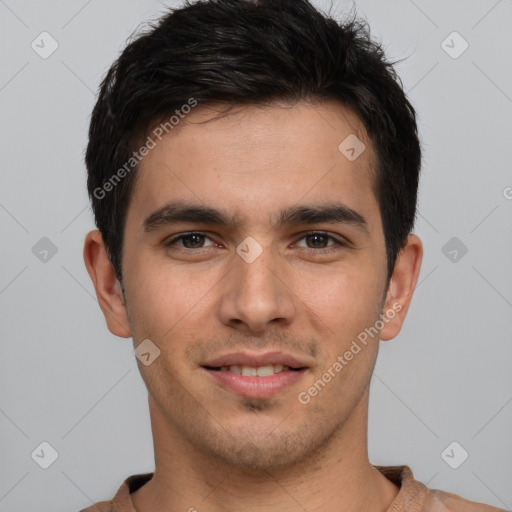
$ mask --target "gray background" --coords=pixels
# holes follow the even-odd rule
[[[155,1],[112,0],[32,1],[0,0],[0,98],[1,120],[0,226],[2,235],[0,277],[1,346],[0,363],[0,511],[76,511],[99,500],[110,499],[127,475],[154,470],[146,391],[138,371],[130,339],[115,338],[107,329],[82,259],[83,236],[94,226],[86,192],[83,158],[89,119],[99,82],[138,24],[158,17],[165,5]],[[512,509],[512,187],[512,59],[512,2],[507,0],[458,1],[366,0],[355,2],[359,14],[365,16],[392,59],[408,58],[396,67],[417,111],[425,155],[416,230],[426,247],[419,285],[403,331],[396,339],[383,343],[372,383],[369,431],[370,458],[374,464],[409,464],[418,479],[434,487],[504,508]],[[42,59],[30,45],[45,30],[60,44],[50,58]],[[470,454],[468,460],[453,470],[440,455],[455,440]],[[42,469],[30,455],[45,440],[58,452],[58,459],[47,469]],[[333,12],[341,13],[354,4],[335,0]],[[456,30],[470,45],[462,55],[453,58],[464,46],[459,36],[446,37]],[[449,452],[452,464],[461,459],[461,447]],[[58,250],[44,255],[46,236]],[[452,236],[458,239],[443,249]]]

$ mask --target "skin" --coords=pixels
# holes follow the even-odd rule
[[[193,507],[200,512],[235,511],[387,511],[399,490],[369,463],[367,449],[368,392],[380,340],[388,340],[399,334],[417,281],[422,259],[422,242],[412,233],[400,254],[388,287],[385,242],[377,199],[373,192],[375,155],[360,120],[338,102],[298,103],[291,105],[244,106],[220,116],[213,106],[198,106],[143,159],[128,210],[123,247],[123,295],[98,230],[91,231],[85,239],[84,259],[110,332],[122,337],[133,337],[135,347],[148,337],[162,352],[149,366],[137,363],[147,387],[155,453],[155,476],[131,496],[137,511],[188,510]],[[280,350],[304,359],[309,367],[298,383],[267,399],[249,399],[220,387],[200,365],[210,359],[231,351],[259,352]],[[145,233],[142,222],[160,206],[175,200],[214,207],[238,216],[238,222],[232,229],[194,222],[169,225]],[[280,209],[299,204],[322,204],[329,201],[341,202],[365,217],[367,230],[348,222],[287,226],[277,229],[275,223]],[[306,406],[297,399],[299,392],[308,390],[366,328],[373,326],[380,316],[400,303],[401,309],[382,329]],[[349,134],[356,134],[367,148],[355,161],[349,161],[337,148]],[[236,253],[237,246],[249,235],[263,248],[260,256],[249,264]],[[172,236],[199,230],[206,238],[183,240],[168,248],[164,245]],[[306,237],[312,231],[324,231],[335,239],[349,241],[345,247],[336,245],[333,239]]]

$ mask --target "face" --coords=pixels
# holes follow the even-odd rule
[[[379,338],[391,338],[399,331],[408,303],[407,293],[420,267],[410,257],[402,267],[410,278],[405,286],[396,275],[397,284],[387,288],[385,243],[378,203],[373,191],[375,155],[358,118],[338,103],[298,104],[291,106],[243,107],[221,116],[212,108],[198,107],[172,132],[165,136],[141,163],[126,220],[123,251],[123,279],[126,303],[102,304],[110,330],[121,336],[132,336],[136,347],[147,338],[158,355],[149,365],[138,363],[149,393],[152,421],[184,446],[241,468],[275,468],[300,463],[337,436],[343,429],[366,393],[377,354]],[[356,135],[366,148],[357,158],[341,142]]]

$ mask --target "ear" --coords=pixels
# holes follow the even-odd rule
[[[398,335],[401,329],[407,313],[417,282],[421,266],[423,253],[423,249],[421,241],[417,235],[410,234],[407,239],[407,244],[400,252],[397,258],[389,286],[384,307],[382,313],[384,317],[384,326],[381,332],[380,339],[386,341],[391,339]]]
[[[114,268],[108,256],[101,233],[97,230],[93,230],[86,235],[83,254],[85,265],[90,277],[93,282],[98,301],[107,323],[108,329],[117,336],[127,338],[131,336],[126,309],[119,281],[116,277]]]

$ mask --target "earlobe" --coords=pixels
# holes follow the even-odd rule
[[[117,336],[127,338],[131,336],[127,314],[120,284],[116,277],[114,268],[108,256],[101,233],[97,230],[93,230],[86,235],[83,254],[85,265],[90,277],[93,282],[99,305],[105,317],[109,330]]]
[[[397,258],[389,286],[382,314],[384,318],[384,326],[381,332],[380,338],[384,341],[389,340],[397,336],[401,329],[411,302],[420,271],[423,253],[423,248],[420,238],[414,234],[410,234],[407,239],[407,244],[400,252]]]

